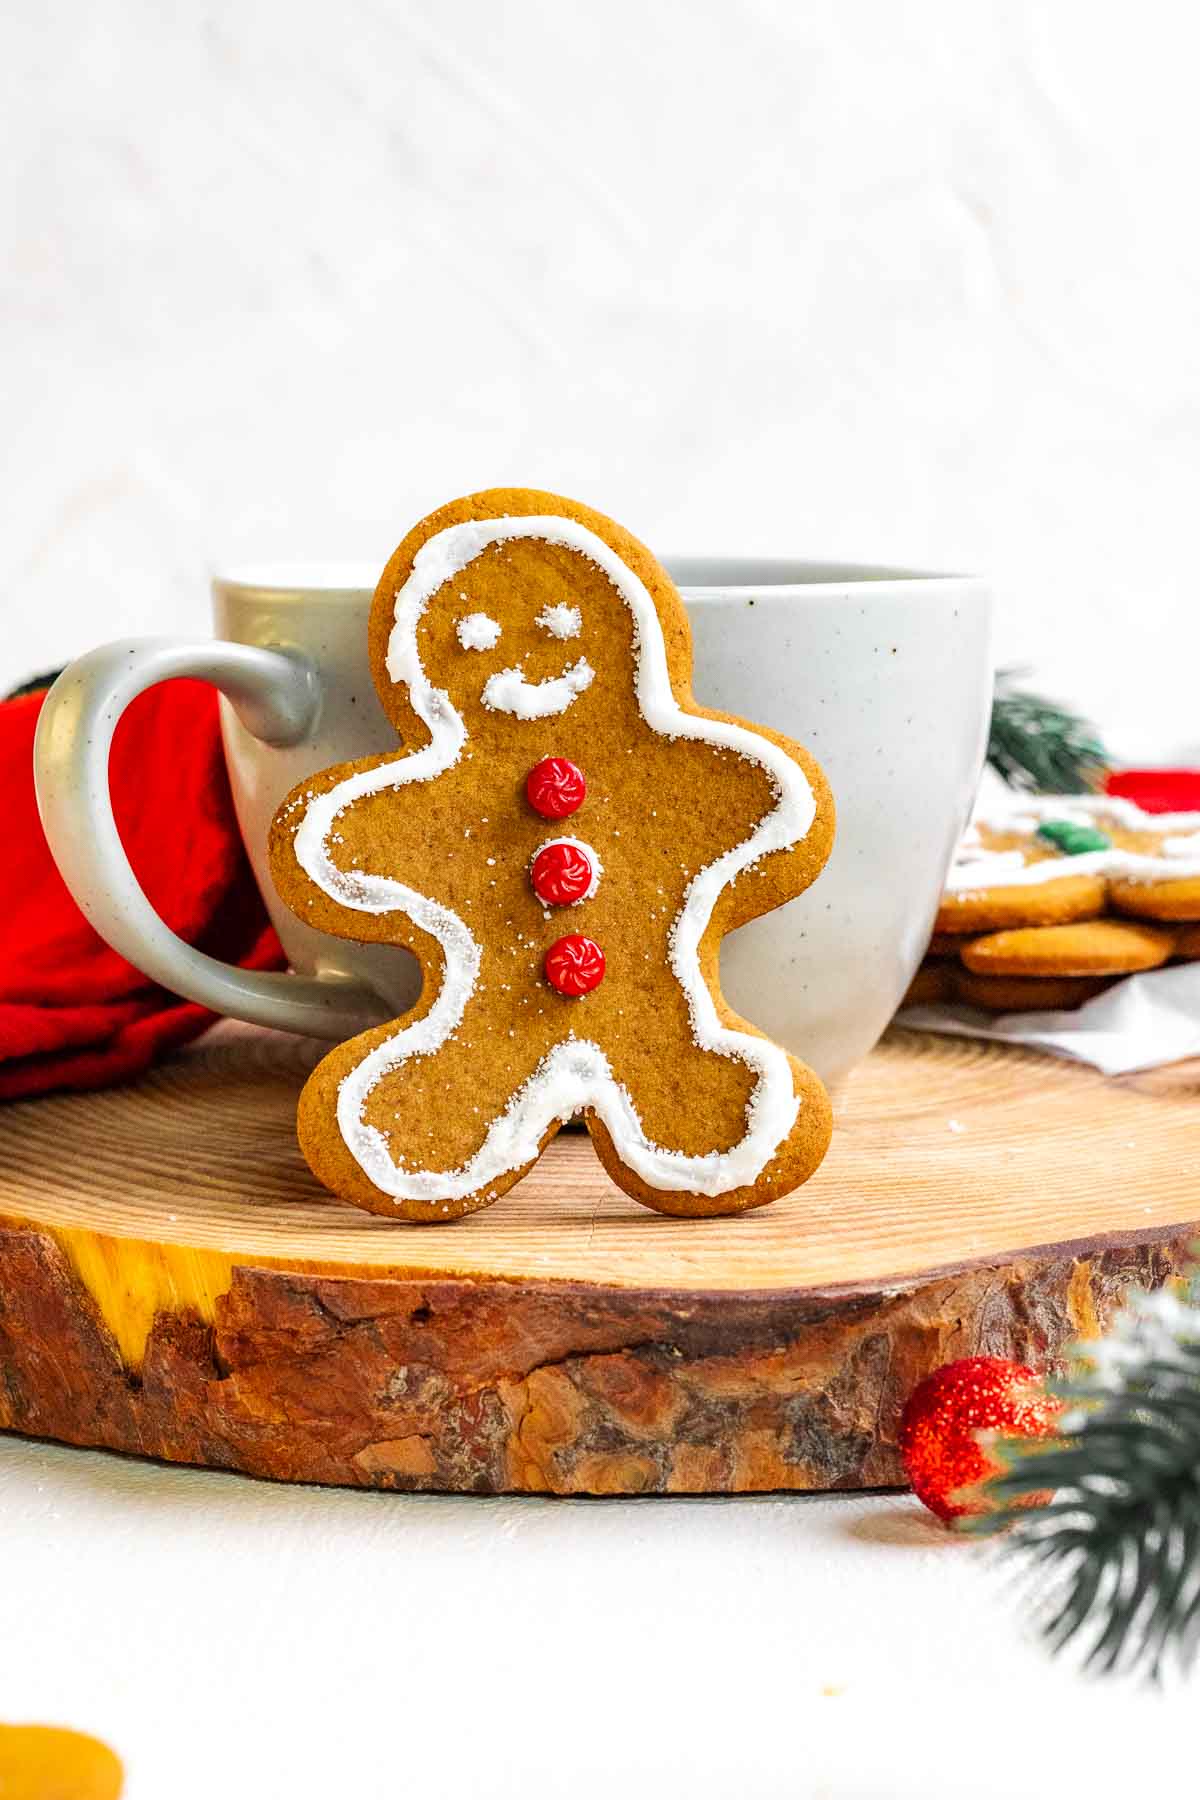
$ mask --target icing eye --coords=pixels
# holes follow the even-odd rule
[[[580,634],[582,626],[582,616],[579,608],[562,603],[545,607],[537,617],[537,624],[554,637],[563,640],[574,638]]]
[[[481,611],[466,616],[457,623],[457,637],[463,649],[484,650],[494,648],[501,635],[501,625]]]

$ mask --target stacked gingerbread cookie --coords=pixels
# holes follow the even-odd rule
[[[1127,975],[1153,969],[1173,960],[1200,960],[1200,813],[1150,814],[1116,796],[1015,797],[1011,807],[978,817],[965,833],[950,872],[927,954],[906,996],[907,1005],[952,999],[993,1012],[1074,1009]]]

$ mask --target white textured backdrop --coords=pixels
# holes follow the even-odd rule
[[[3,16],[2,538],[0,679],[33,671],[108,635],[205,627],[205,568],[227,557],[321,554],[381,560],[417,515],[456,492],[505,479],[573,492],[616,514],[658,547],[812,552],[988,570],[1003,597],[1000,652],[1096,710],[1119,749],[1146,755],[1200,744],[1192,696],[1200,638],[1193,542],[1200,440],[1200,241],[1193,198],[1200,139],[1194,84],[1200,25],[1185,4],[854,0],[524,0],[419,0],[328,6],[313,0],[229,0],[183,8],[153,0],[14,0]]]

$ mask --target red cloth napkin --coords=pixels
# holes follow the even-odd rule
[[[68,1088],[98,1088],[135,1075],[166,1050],[198,1035],[215,1016],[158,988],[102,940],[77,909],[52,860],[36,809],[32,772],[32,741],[44,694],[36,693],[0,703],[0,790],[5,794],[6,840],[0,882],[0,1099]],[[188,943],[245,968],[278,968],[285,962],[240,841],[220,740],[216,693],[205,683],[179,679],[153,688],[133,701],[115,732],[110,769],[115,817],[134,871],[157,912]]]
[[[1128,769],[1110,773],[1105,784],[1107,792],[1129,800],[1147,812],[1154,813],[1200,811],[1200,770],[1178,769]]]

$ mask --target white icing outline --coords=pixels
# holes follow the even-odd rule
[[[581,609],[565,603],[559,603],[554,605],[547,605],[537,616],[536,623],[554,637],[565,641],[579,636],[582,629],[582,616]]]
[[[962,839],[946,881],[946,892],[953,895],[983,891],[992,887],[1031,886],[1076,875],[1114,877],[1148,884],[1200,876],[1200,813],[1150,814],[1120,796],[1087,795],[1079,796],[1023,796],[1008,810],[978,813]],[[1164,855],[1152,855],[1112,847],[1073,856],[1062,855],[1027,864],[1020,848],[989,850],[980,844],[978,827],[1035,840],[1039,824],[1048,819],[1101,827],[1104,820],[1126,829],[1165,834]]]
[[[566,903],[565,907],[558,903],[554,903],[559,910],[568,910],[594,897],[603,873],[603,866],[593,846],[573,836],[557,836],[545,840],[537,846],[530,858],[528,866],[531,876],[534,863],[544,850],[559,845],[565,845],[575,848],[585,857],[592,869],[591,882],[586,890],[578,899]]]
[[[560,675],[535,682],[528,681],[519,667],[511,667],[491,674],[481,694],[482,703],[490,709],[508,714],[525,721],[546,718],[564,713],[578,695],[591,685],[595,672],[585,658],[580,658]]]
[[[447,1203],[472,1196],[535,1158],[548,1128],[586,1108],[600,1117],[626,1167],[653,1188],[715,1196],[755,1183],[794,1127],[800,1105],[786,1051],[771,1042],[724,1026],[700,970],[698,950],[719,895],[736,877],[771,852],[789,849],[807,836],[816,814],[815,798],[803,770],[773,742],[734,722],[697,717],[682,710],[671,689],[664,639],[653,599],[641,580],[602,539],[571,518],[537,515],[462,522],[437,533],[421,547],[397,599],[385,665],[393,682],[407,683],[411,705],[431,733],[428,746],[354,775],[309,802],[294,841],[297,860],[317,886],[341,903],[368,912],[402,911],[439,942],[444,960],[440,991],[428,1014],[399,1029],[367,1055],[339,1084],[337,1121],[349,1151],[377,1188],[398,1200]],[[433,688],[418,659],[417,626],[432,596],[493,545],[527,537],[566,548],[586,557],[605,575],[632,612],[636,694],[643,719],[664,736],[701,741],[746,757],[767,770],[777,800],[745,840],[693,876],[669,936],[669,964],[688,1001],[694,1040],[701,1049],[745,1062],[758,1076],[746,1107],[746,1131],[730,1149],[697,1154],[673,1151],[649,1140],[628,1090],[618,1083],[600,1046],[570,1035],[552,1049],[488,1128],[480,1147],[458,1171],[409,1170],[392,1159],[386,1136],[363,1118],[365,1103],[379,1081],[411,1057],[432,1054],[454,1035],[477,982],[482,951],[459,916],[390,878],[340,870],[329,855],[327,839],[341,810],[362,797],[433,778],[458,762],[467,738],[465,725],[446,692]],[[570,1002],[574,1018],[589,1004],[587,996]]]
[[[460,619],[455,632],[462,648],[472,650],[487,650],[495,647],[502,634],[502,626],[484,612],[475,612]]]

